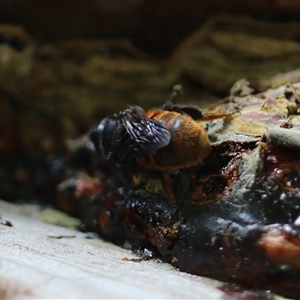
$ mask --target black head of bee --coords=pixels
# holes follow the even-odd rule
[[[90,132],[90,138],[94,145],[96,149],[102,156],[108,160],[113,159],[121,142],[124,132],[124,128],[120,120],[117,115],[111,115],[113,116],[106,117],[95,126],[94,126]]]

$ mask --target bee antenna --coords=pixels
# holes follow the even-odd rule
[[[181,84],[175,84],[172,88],[172,92],[170,96],[166,102],[166,104],[174,104],[174,100],[179,94],[183,94],[183,88]]]

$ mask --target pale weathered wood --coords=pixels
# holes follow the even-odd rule
[[[41,216],[39,209],[33,206],[16,206],[0,201],[1,218],[13,222],[13,227],[0,225],[0,299],[27,299],[56,298],[75,299],[102,298],[177,299],[181,298],[198,299],[221,299],[224,294],[216,287],[221,285],[219,282],[179,272],[168,264],[151,261],[135,262],[123,260],[124,256],[128,258],[136,257],[130,252],[98,239],[87,239],[86,234],[54,225],[43,223],[38,220]]]

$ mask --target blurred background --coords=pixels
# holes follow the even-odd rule
[[[300,24],[299,20],[300,2],[293,0],[232,0],[156,1],[144,0],[118,1],[104,0],[66,1],[30,1],[0,0],[0,172],[0,197],[11,201],[29,199],[51,201],[57,185],[66,175],[66,141],[84,134],[98,121],[105,116],[133,104],[146,108],[163,104],[169,96],[174,84],[182,84],[183,92],[178,101],[193,103],[205,108],[228,95],[231,87],[237,80],[244,78],[250,82],[250,86],[257,92],[288,82],[299,81],[300,47]]]

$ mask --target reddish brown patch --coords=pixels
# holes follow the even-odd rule
[[[28,298],[33,298],[31,299],[38,298],[34,295],[33,291],[26,287],[16,281],[14,281],[10,280],[2,278],[0,280],[0,299],[3,300],[19,299]]]
[[[257,244],[268,260],[275,263],[287,263],[300,264],[300,238],[291,235],[286,232],[282,229],[278,230],[271,231],[267,233],[258,240]]]
[[[189,201],[196,204],[201,205],[207,204],[211,202],[217,201],[232,190],[230,189],[239,178],[238,171],[239,159],[232,161],[229,165],[218,174],[209,175],[209,176],[199,179],[197,187],[189,196]]]

